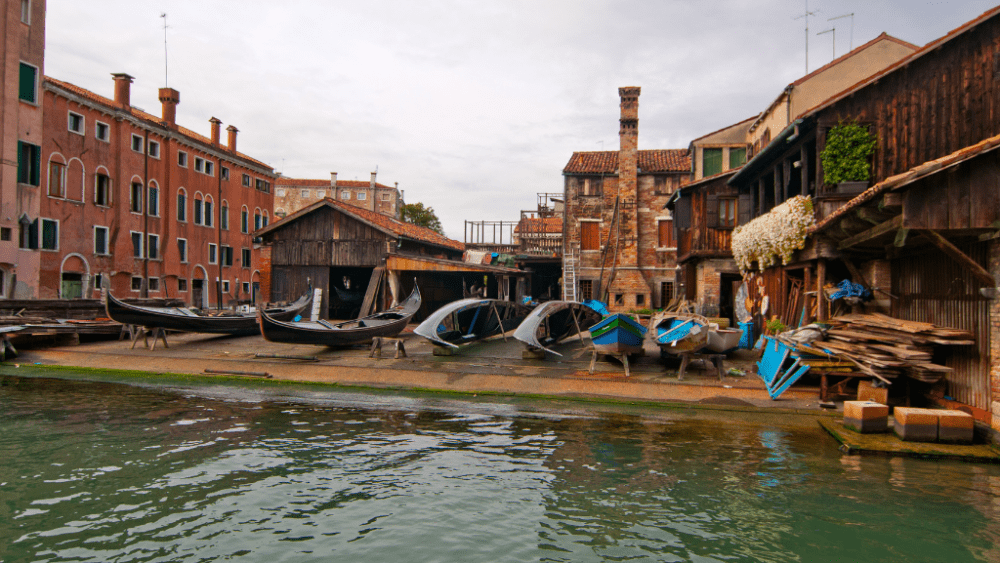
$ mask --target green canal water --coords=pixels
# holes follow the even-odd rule
[[[199,384],[131,385],[0,375],[0,562],[48,561],[141,562],[156,561],[457,561],[791,561],[1000,561],[1000,467],[904,458],[844,457],[813,419],[734,412],[628,408],[577,403],[529,404],[508,399],[367,393],[262,385],[247,389]]]

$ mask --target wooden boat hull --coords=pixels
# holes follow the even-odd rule
[[[418,288],[415,286],[410,296],[396,307],[356,320],[339,323],[304,321],[283,321],[275,319],[266,312],[260,312],[260,332],[267,341],[296,344],[306,344],[336,347],[371,342],[374,337],[395,337],[405,328],[421,305],[422,299]]]
[[[124,324],[179,331],[240,336],[257,334],[259,331],[256,313],[230,314],[212,316],[193,312],[187,309],[171,307],[150,307],[133,305],[123,302],[107,292],[105,300],[107,314],[112,320]],[[268,313],[279,319],[291,319],[302,311],[311,302],[311,292],[307,292],[292,304],[286,307],[270,309]]]
[[[621,314],[613,314],[605,317],[599,322],[590,328],[591,338],[595,349],[598,353],[618,355],[623,354],[634,354],[641,353],[643,349],[643,343],[647,329],[627,315]]]
[[[726,329],[719,328],[708,330],[706,349],[718,353],[726,353],[738,347],[742,336],[742,331],[738,329]]]
[[[654,338],[662,353],[677,355],[684,353],[691,353],[700,351],[708,345],[709,327],[708,321],[704,316],[682,313],[667,313],[654,318],[651,322],[651,328],[654,332]]]
[[[436,345],[454,349],[462,345],[482,340],[488,337],[505,333],[516,328],[530,312],[526,306],[514,302],[491,299],[470,298],[456,301],[439,308],[414,329],[414,333],[426,338]]]
[[[589,307],[578,302],[560,301],[550,301],[541,304],[532,311],[516,329],[513,336],[524,343],[530,348],[542,349],[557,355],[562,355],[548,348],[561,341],[577,334],[581,331],[586,331],[601,320],[601,315]]]

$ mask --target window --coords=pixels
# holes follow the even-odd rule
[[[593,292],[593,280],[580,280],[579,285],[580,294],[579,297],[580,301],[584,301],[589,300],[594,298]]]
[[[33,104],[37,103],[37,83],[38,69],[30,64],[20,62],[19,85],[19,99]]]
[[[133,258],[143,258],[143,248],[142,233],[140,232],[130,231],[133,250]]]
[[[144,141],[142,136],[133,133],[131,136],[131,147],[133,151],[141,153],[143,152]]]
[[[99,140],[105,142],[109,142],[110,138],[110,129],[108,124],[99,121],[95,121],[95,137]]]
[[[19,248],[26,249],[38,249],[38,220],[30,221],[25,213],[19,221]]]
[[[111,207],[111,196],[110,177],[105,174],[97,173],[95,176],[95,198],[94,202],[96,206]]]
[[[148,155],[154,158],[159,159],[159,149],[160,147],[158,142],[154,141],[149,141],[148,151]]]
[[[350,198],[351,192],[347,190],[342,190],[341,193],[341,199],[346,200],[350,200]]]
[[[131,277],[131,291],[141,291],[143,284],[143,278],[135,276]]]
[[[245,206],[241,211],[241,233],[248,233],[249,225],[249,211]]]
[[[262,225],[262,216],[259,209],[256,208],[254,218],[254,229],[255,231],[260,229]]]
[[[268,225],[269,221],[269,217],[267,211],[264,211],[262,221],[262,226],[265,227]]]
[[[221,178],[225,180],[229,180],[230,178],[230,170],[228,167],[222,166],[221,169]]]
[[[585,178],[582,180],[581,195],[586,196],[601,196],[603,189],[603,177],[598,177],[596,178]]]
[[[41,235],[41,249],[46,250],[58,250],[59,234],[59,222],[51,219],[41,219],[41,226],[42,230]]]
[[[599,237],[599,222],[593,221],[583,221],[580,223],[581,237],[581,250],[586,251],[594,251],[599,250],[600,246]]]
[[[366,200],[367,193],[365,192],[358,192],[356,195],[356,199],[359,200]]]
[[[68,131],[83,135],[85,132],[84,117],[81,115],[70,111],[68,114]]]
[[[40,163],[41,149],[39,146],[24,142],[18,140],[18,182],[24,184],[35,186],[40,186]]]
[[[245,294],[249,295],[250,293],[250,282],[242,282],[242,292]]]
[[[317,190],[316,194],[317,198],[325,198],[325,190]]]
[[[660,306],[665,307],[674,299],[675,295],[674,282],[661,282],[661,299]]]
[[[209,253],[209,264],[217,264],[217,245],[213,243],[209,243],[208,247]]]
[[[233,251],[232,247],[225,245],[221,246],[221,252],[220,257],[222,266],[231,267],[233,264]]]
[[[242,248],[241,253],[241,265],[246,268],[249,268],[251,264],[251,250],[248,248]]]
[[[22,23],[30,25],[31,4],[30,0],[21,0],[21,21]]]
[[[12,229],[9,227],[0,227],[0,241],[12,241]]]
[[[300,191],[300,197],[304,198],[308,198],[310,195],[310,190],[306,189],[304,189]]]
[[[624,294],[620,293],[616,293],[613,297],[613,302],[615,306],[624,306]]]
[[[93,289],[98,290],[102,289],[104,286],[103,282],[104,278],[103,274],[93,274],[92,281]]]
[[[186,194],[184,190],[180,189],[177,195],[177,211],[176,213],[178,221],[185,222],[187,221],[186,216]]]
[[[188,251],[187,240],[182,238],[178,238],[177,241],[178,251],[181,264],[182,263],[188,263]]]
[[[201,199],[200,195],[195,195],[195,198],[193,202],[193,220],[195,225],[201,225],[203,222],[203,202]]]
[[[223,280],[222,283],[222,292],[228,294],[230,291],[230,281],[228,280]]]
[[[675,247],[673,221],[671,220],[658,220],[658,242],[657,246],[661,248],[670,248]]]
[[[160,258],[158,253],[159,249],[159,236],[155,234],[148,234],[147,257],[150,259],[156,260]]]
[[[205,174],[210,175],[210,176],[214,174],[214,163],[207,161],[205,161]]]
[[[51,161],[49,167],[49,179],[48,196],[55,197],[61,198],[65,197],[66,189],[66,166],[60,162]]]
[[[142,199],[143,187],[140,182],[134,182],[131,184],[130,197],[130,211],[134,213],[142,213]]]
[[[155,217],[159,216],[158,186],[151,184],[148,189],[148,209],[147,211],[148,215]]]
[[[159,291],[160,287],[160,279],[155,277],[148,278],[148,287],[149,291]]]
[[[220,225],[221,229],[225,230],[229,230],[229,225],[228,212],[229,214],[228,202],[224,200],[220,208]]]
[[[284,197],[286,194],[286,190],[283,188],[280,188],[276,189],[276,196],[279,197]]]
[[[94,253],[97,255],[110,255],[108,242],[109,242],[108,236],[109,232],[108,227],[100,226],[94,226]]]
[[[734,148],[729,148],[729,168],[732,169],[739,167],[746,163],[746,147]]]
[[[703,148],[703,164],[702,168],[703,176],[706,177],[714,175],[722,172],[722,148]]]
[[[188,282],[186,278],[178,278],[178,291],[181,292],[186,292],[187,290]]]
[[[635,294],[635,303],[637,307],[641,307],[645,305],[645,294]]]
[[[177,156],[178,165],[185,168],[188,166],[188,154],[183,151],[178,151]]]
[[[195,157],[194,169],[198,172],[203,172],[205,168],[205,160],[200,157]]]
[[[390,201],[391,199],[391,195],[389,192],[385,192],[381,194],[381,200],[384,201]]]
[[[212,211],[212,202],[210,199],[206,198],[203,205],[204,205],[204,226],[211,227],[214,223],[213,219],[214,219]]]
[[[737,201],[735,198],[721,198],[718,200],[719,206],[719,219],[718,226],[724,228],[731,228],[735,226]]]
[[[246,187],[250,187],[251,185],[251,177],[247,174],[243,173],[245,174],[242,174],[242,185]]]

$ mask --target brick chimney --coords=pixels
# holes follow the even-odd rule
[[[213,117],[209,120],[211,124],[211,143],[216,146],[220,145],[221,120],[215,117]]]
[[[374,191],[376,184],[376,178],[377,172],[373,172],[371,173],[370,186],[371,190]]]
[[[331,180],[330,184],[331,190],[336,190],[337,188],[337,179],[338,173],[336,172],[331,172]],[[333,197],[336,198],[336,194],[334,193]]]
[[[125,73],[111,73],[115,82],[115,91],[114,98],[116,103],[125,108],[130,108],[130,86],[134,79],[135,78]]]
[[[227,139],[227,148],[232,152],[236,153],[237,141],[237,136],[238,130],[235,126],[231,125],[226,128],[228,134]]]
[[[162,119],[169,127],[176,127],[176,107],[179,102],[179,92],[171,88],[161,88],[159,91],[159,98],[162,108]]]

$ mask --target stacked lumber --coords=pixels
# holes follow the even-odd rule
[[[928,383],[935,383],[952,371],[949,367],[933,363],[934,345],[973,345],[975,341],[972,334],[967,331],[937,326],[929,323],[896,319],[880,313],[842,315],[829,320],[830,327],[823,337],[806,344],[795,344],[799,350],[817,355],[828,354],[853,363],[858,370],[886,382],[899,376],[904,375]]]

